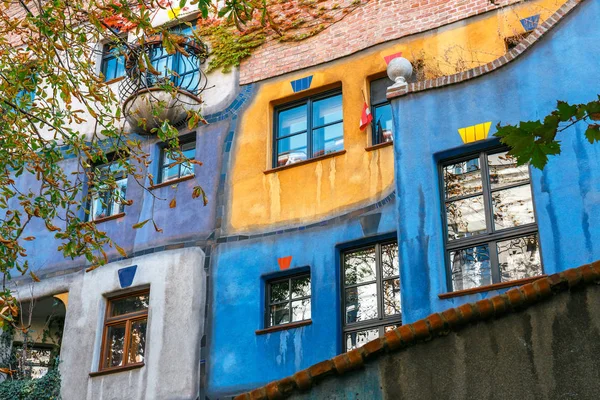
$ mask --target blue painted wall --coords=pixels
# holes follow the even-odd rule
[[[396,174],[399,253],[401,269],[403,316],[404,322],[412,322],[431,313],[498,293],[497,291],[440,301],[438,294],[447,292],[442,220],[437,165],[439,159],[494,144],[493,139],[470,146],[464,146],[456,129],[492,120],[491,137],[498,122],[514,124],[520,121],[540,119],[552,111],[558,99],[576,103],[595,100],[600,92],[598,69],[600,62],[600,32],[597,28],[600,17],[600,1],[585,1],[528,51],[500,70],[460,84],[411,94],[392,100],[396,135],[394,144]],[[531,169],[533,197],[539,231],[544,272],[552,273],[600,259],[600,144],[590,145],[584,137],[584,123],[560,133],[562,155],[551,158],[544,171]]]
[[[342,248],[359,244],[384,235],[394,237],[396,221],[393,201],[378,210],[382,215],[377,233],[365,239],[358,217],[350,218],[346,221],[321,227],[311,228],[219,245],[213,267],[212,326],[209,338],[210,355],[208,361],[208,393],[210,398],[250,389],[287,376],[311,365],[339,354],[342,350],[340,287],[340,252]],[[257,335],[254,331],[264,328],[265,277],[274,277],[280,270],[276,259],[291,255],[293,259],[287,274],[298,268],[310,266],[312,287],[311,307],[312,325],[280,331],[271,334]]]

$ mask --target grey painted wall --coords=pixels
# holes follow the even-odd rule
[[[88,273],[82,271],[69,283],[69,296],[61,355],[62,392],[63,400],[105,400],[120,399],[143,400],[158,399],[163,400],[196,399],[199,389],[200,342],[204,326],[204,315],[205,289],[204,254],[200,248],[192,247],[183,249],[166,251],[108,264]],[[100,376],[90,377],[90,373],[98,370],[99,358],[107,296],[121,291],[117,270],[130,265],[137,265],[137,271],[130,290],[150,287],[150,297],[145,364],[142,368]],[[41,282],[49,288],[60,286],[50,279]]]
[[[503,318],[469,326],[456,333],[424,343],[400,352],[383,356],[363,369],[341,377],[331,377],[307,393],[293,397],[297,399],[396,399],[426,400],[441,399],[600,399],[600,313],[600,286],[589,286],[582,290],[559,294],[548,301],[517,314],[510,314]]]

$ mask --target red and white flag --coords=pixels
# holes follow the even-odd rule
[[[365,100],[360,120],[360,128],[361,132],[363,130],[372,122],[373,118],[372,113],[371,115],[370,109],[368,105]]]

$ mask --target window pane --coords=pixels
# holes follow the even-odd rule
[[[313,102],[313,128],[318,127],[338,121],[342,121],[342,94]]]
[[[135,321],[131,323],[131,333],[129,346],[129,350],[128,363],[139,363],[144,361],[145,353],[145,345],[147,325],[147,320],[141,320]]]
[[[529,179],[529,174],[528,165],[517,166],[517,159],[508,155],[506,152],[488,155],[488,160],[491,189],[522,182],[527,182]]]
[[[123,211],[124,207],[121,201],[125,200],[127,187],[127,178],[123,178],[116,181],[117,186],[112,201],[112,206],[111,215],[115,215]]]
[[[277,142],[278,147],[277,152],[278,156],[277,161],[277,166],[282,166],[291,164],[308,159],[307,158],[307,134],[305,133],[300,134],[283,139],[279,139]]]
[[[383,311],[386,316],[396,315],[401,313],[401,307],[400,286],[399,279],[391,279],[383,282]]]
[[[102,67],[102,73],[103,73],[105,77],[105,81],[108,81],[115,78],[116,76],[117,63],[118,63],[117,59],[113,57],[109,57],[111,58],[104,59],[104,63]]]
[[[463,196],[482,192],[482,182],[479,158],[473,158],[473,159],[454,164],[448,165],[443,168],[443,173],[445,197],[446,199],[450,199],[454,197]]]
[[[311,318],[311,299],[306,299],[298,301],[292,301],[292,322],[303,321]]]
[[[376,269],[375,252],[374,247],[360,250],[345,254],[344,260],[345,282],[347,284],[354,284],[372,281],[376,280],[375,267]]]
[[[120,299],[115,300],[111,300],[111,316],[116,316],[140,311],[147,310],[149,303],[149,295],[150,294],[146,293],[135,296],[132,296]]]
[[[393,277],[399,275],[398,247],[398,246],[396,242],[388,244],[381,246],[382,252],[381,258],[382,262],[382,272],[383,278]]]
[[[161,182],[165,182],[179,177],[180,165],[181,164],[177,164],[170,167],[163,167],[162,172],[162,177]]]
[[[278,117],[278,132],[277,130],[278,138],[307,130],[307,105],[305,104],[300,106],[282,111],[279,112]]]
[[[360,331],[358,331],[346,334],[346,350],[348,351],[362,346],[370,341],[379,338],[379,328],[371,329]]]
[[[343,123],[339,123],[337,124],[314,130],[313,131],[313,157],[316,157],[338,151],[343,150],[344,146],[343,129]]]
[[[92,220],[103,218],[109,215],[109,205],[110,203],[109,196],[106,196],[107,192],[103,192],[95,196],[92,201],[90,213],[90,216]]]
[[[450,258],[453,286],[453,290],[463,290],[488,285],[492,283],[492,278],[490,266],[489,249],[487,245],[482,245],[450,252]]]
[[[542,274],[541,262],[539,251],[539,244],[537,234],[525,237],[517,238],[504,241],[497,243],[501,278],[502,282],[526,278]]]
[[[346,322],[351,323],[373,319],[378,317],[377,304],[377,288],[376,284],[370,284],[346,289],[345,297],[346,317]]]
[[[125,324],[118,325],[107,327],[106,348],[106,352],[105,356],[104,367],[115,367],[123,365],[125,333]]]
[[[374,109],[374,113],[373,126],[375,130],[375,139],[374,144],[385,143],[393,140],[393,123],[391,105],[388,103]]]
[[[494,221],[495,229],[499,230],[522,225],[535,222],[530,185],[525,185],[492,193],[492,198],[494,213]]]
[[[471,236],[486,232],[486,225],[483,196],[476,196],[471,198],[450,202],[446,204],[446,210],[448,230],[448,240],[452,240]]]
[[[310,276],[302,276],[304,277],[293,278],[291,283],[292,291],[292,298],[296,298],[310,296],[311,287],[310,284]]]
[[[281,282],[271,284],[270,286],[271,290],[270,295],[270,303],[274,303],[289,300],[290,297],[289,292],[289,282],[290,281],[286,280]]]
[[[283,303],[285,304],[274,305],[270,306],[270,326],[274,326],[284,324],[290,322],[289,307],[289,303]]]
[[[387,88],[395,83],[387,77],[383,77],[385,78],[378,79],[371,82],[370,87],[370,96],[371,104],[376,105],[387,101]]]

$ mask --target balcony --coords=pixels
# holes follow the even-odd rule
[[[207,49],[206,45],[185,34],[172,34],[181,50],[176,49],[170,55],[163,46],[163,40],[162,35],[153,36],[129,45],[125,64],[126,75],[119,85],[119,93],[123,103],[123,112],[131,130],[140,134],[149,135],[166,120],[176,127],[185,124],[190,111],[200,112],[202,102],[200,95],[207,85],[206,75],[200,70],[200,65],[206,61]],[[144,67],[149,63],[153,68]]]

